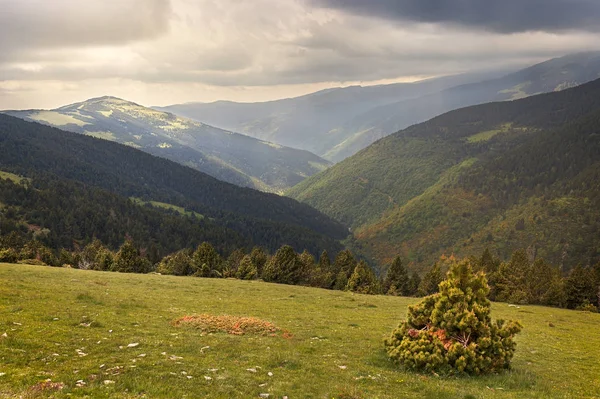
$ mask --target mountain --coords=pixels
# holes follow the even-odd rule
[[[328,167],[330,163],[306,151],[293,149],[213,127],[205,124],[141,106],[137,104],[113,97],[101,97],[51,110],[6,111],[7,114],[27,120],[46,124],[69,131],[118,142],[187,165],[226,182],[271,192],[280,192],[296,184],[305,178]]]
[[[353,87],[323,91],[297,98],[263,103],[249,104],[222,102],[207,104],[184,104],[161,108],[171,112],[244,133],[259,138],[311,151],[331,161],[339,162],[379,139],[413,124],[422,122],[451,110],[487,102],[517,99],[536,94],[555,91],[585,83],[600,77],[600,53],[589,53],[576,54],[550,60],[508,75],[497,72],[482,74],[468,74],[413,83],[363,87]]]
[[[481,253],[486,246],[505,259],[516,249],[525,247],[550,261],[567,268],[579,263],[587,264],[600,259],[600,128],[600,79],[578,87],[513,101],[491,103],[455,110],[382,139],[324,172],[310,178],[290,190],[289,195],[314,207],[352,227],[356,249],[383,264],[398,253],[411,260],[417,268],[429,265],[443,254],[469,255]]]
[[[305,248],[316,254],[326,248],[334,252],[343,248],[337,241],[348,235],[345,227],[310,207],[291,199],[229,184],[190,168],[111,141],[97,139],[0,114],[0,170],[32,180],[33,188],[25,193],[12,186],[10,195],[1,202],[12,202],[16,209],[9,212],[13,215],[22,212],[26,217],[23,222],[50,229],[55,240],[81,240],[86,241],[100,233],[110,242],[122,242],[126,233],[143,232],[143,237],[165,242],[165,237],[172,238],[173,243],[162,245],[168,247],[180,243],[194,242],[203,237],[215,239],[214,246],[260,245],[273,250],[287,243],[300,251]],[[117,223],[110,231],[117,237],[106,236],[112,234],[99,227],[110,221]],[[174,216],[167,220],[155,214],[161,207]],[[146,214],[134,210],[133,206],[153,209],[154,213]],[[202,220],[197,222],[181,221],[186,215]],[[61,212],[67,212],[67,217],[61,217]]]
[[[361,87],[357,86],[329,89],[294,98],[258,103],[240,103],[225,101],[210,103],[190,103],[154,108],[197,120],[201,120],[213,125],[247,134],[251,136],[296,148],[301,148],[317,154],[324,154],[344,139],[335,131],[352,117],[378,106],[437,92],[451,87],[469,82],[478,81],[497,74],[491,73],[476,73],[432,79],[414,83],[404,83]]]
[[[467,106],[497,101],[515,100],[537,94],[563,90],[600,78],[600,52],[589,53],[580,53],[550,60],[499,78],[461,85],[414,99],[401,101],[376,107],[364,113],[357,115],[336,130],[336,134],[345,140],[321,155],[333,161],[339,161],[355,153],[380,138],[449,111]]]

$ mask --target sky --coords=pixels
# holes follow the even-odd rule
[[[190,0],[0,0],[0,109],[52,108],[104,95],[112,95],[147,105],[166,105],[185,102],[226,100],[252,102],[295,96],[331,87],[413,81],[431,77],[488,69],[515,69],[569,53],[600,49],[600,0]]]

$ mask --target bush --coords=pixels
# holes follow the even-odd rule
[[[407,320],[402,322],[385,342],[388,355],[395,361],[408,369],[441,372],[458,372],[472,374],[484,374],[509,368],[516,346],[513,338],[521,329],[521,325],[517,322],[492,321],[490,315],[489,289],[485,275],[481,272],[474,274],[468,259],[458,263],[452,264],[445,280],[439,286],[439,293],[425,297],[421,303],[409,307]]]

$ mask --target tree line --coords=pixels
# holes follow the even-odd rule
[[[422,277],[415,272],[410,272],[400,257],[395,258],[382,276],[377,276],[370,266],[347,249],[340,251],[333,258],[324,250],[318,259],[306,250],[299,254],[290,245],[284,245],[272,254],[257,245],[250,250],[236,249],[225,257],[210,243],[204,241],[194,249],[190,248],[183,249],[161,258],[147,249],[140,249],[129,237],[117,251],[112,251],[97,238],[84,247],[71,251],[63,249],[57,252],[45,246],[38,240],[27,240],[19,234],[13,232],[0,237],[0,262],[25,263],[55,266],[66,266],[80,269],[134,273],[156,272],[161,274],[210,278],[235,278],[245,280],[261,279],[267,282],[349,291],[364,294],[377,294],[421,297],[437,293],[447,271],[457,260],[453,257],[442,256]],[[480,257],[472,257],[468,259],[474,270],[485,272],[490,290],[489,300],[522,304],[532,304],[595,311],[600,310],[600,262],[592,267],[577,266],[567,273],[541,259],[534,259],[524,250],[516,250],[509,260],[504,262],[493,256],[487,248]]]

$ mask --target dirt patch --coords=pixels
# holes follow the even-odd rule
[[[173,321],[173,325],[177,327],[187,327],[196,328],[207,333],[224,332],[229,334],[238,335],[249,334],[275,336],[281,333],[286,338],[292,336],[289,332],[282,330],[270,322],[253,317],[242,317],[226,315],[217,316],[205,314],[182,317]]]

